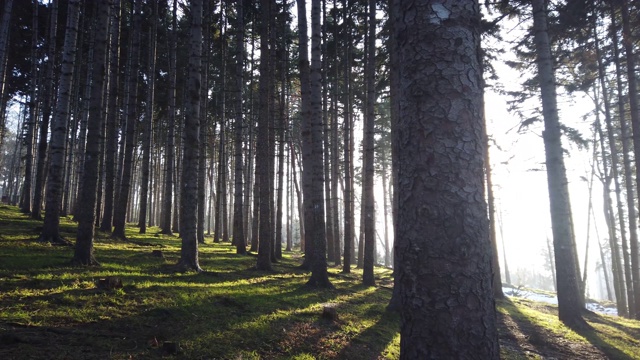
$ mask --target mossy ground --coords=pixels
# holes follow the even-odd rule
[[[154,358],[199,359],[397,359],[399,355],[399,316],[385,311],[391,292],[391,270],[377,268],[378,287],[367,287],[360,284],[361,273],[356,269],[348,276],[342,275],[339,268],[330,268],[334,290],[313,289],[305,286],[309,274],[297,268],[300,262],[297,253],[285,253],[285,258],[274,266],[274,272],[253,271],[255,256],[237,256],[231,244],[212,244],[210,237],[200,249],[200,261],[205,273],[177,273],[174,266],[179,258],[180,242],[179,238],[160,235],[157,228],[149,228],[146,235],[140,235],[135,227],[127,228],[128,243],[112,239],[106,234],[97,233],[95,252],[100,267],[74,267],[70,265],[72,248],[37,243],[41,221],[30,220],[14,207],[0,205],[0,359],[143,359]],[[563,359],[640,359],[640,322],[589,314],[588,320],[595,330],[581,334],[573,333],[555,320],[554,308],[523,301],[499,301],[498,306],[502,354],[505,359],[549,358],[556,355]],[[108,276],[121,277],[124,287],[112,290],[98,289],[96,282]],[[322,306],[328,303],[334,304],[339,315],[336,321],[321,319]],[[72,242],[75,237],[75,224],[65,217],[61,225],[62,235]],[[165,342],[178,343],[178,354],[169,354],[162,348]],[[162,250],[164,258],[154,257],[151,250]]]

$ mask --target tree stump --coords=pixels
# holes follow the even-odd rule
[[[123,284],[121,279],[118,277],[110,276],[105,278],[99,279],[97,285],[98,289],[106,290],[110,290],[123,288]]]
[[[324,319],[331,321],[337,321],[338,319],[337,308],[337,304],[331,304],[325,304],[323,305],[323,309],[321,317]]]

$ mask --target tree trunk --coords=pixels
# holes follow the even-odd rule
[[[344,252],[343,273],[350,273],[353,255],[354,239],[354,215],[352,182],[353,172],[351,149],[352,135],[353,131],[351,113],[351,92],[350,87],[351,81],[351,42],[349,34],[350,29],[348,21],[350,19],[347,0],[343,0],[344,18],[344,32],[347,36],[346,40],[347,46],[344,63],[343,75],[344,87],[343,93],[344,97],[343,141],[344,161],[344,181],[345,185],[344,192]]]
[[[133,154],[135,145],[134,140],[136,128],[137,116],[138,82],[139,59],[140,47],[141,17],[141,0],[134,0],[132,35],[131,47],[129,51],[129,62],[127,67],[126,84],[126,91],[125,98],[127,99],[126,112],[126,132],[124,142],[124,157],[121,174],[120,187],[114,209],[114,227],[112,235],[114,238],[126,239],[125,231],[125,227],[127,211],[130,200],[129,195],[131,187],[131,180],[133,168]]]
[[[243,205],[243,170],[242,147],[243,107],[244,65],[244,4],[241,2],[236,2],[236,18],[237,16],[235,46],[236,58],[235,71],[236,89],[234,101],[235,101],[235,123],[234,130],[235,164],[234,205],[233,228],[233,239],[236,249],[236,254],[246,254],[246,240],[244,230]]]
[[[190,24],[188,81],[187,85],[186,110],[184,126],[184,146],[182,166],[180,228],[180,234],[182,239],[181,256],[178,265],[179,270],[185,271],[189,270],[202,271],[199,264],[198,255],[197,226],[198,164],[200,153],[200,140],[199,136],[200,128],[201,67],[202,47],[202,24],[203,0],[191,0],[190,5],[191,16]]]
[[[325,213],[323,197],[323,185],[324,181],[322,157],[323,153],[322,144],[322,132],[323,128],[322,119],[321,72],[321,28],[320,19],[321,7],[320,0],[312,0],[311,16],[312,22],[310,81],[310,113],[308,129],[310,133],[310,143],[303,141],[303,147],[311,147],[309,155],[304,163],[303,173],[308,172],[311,184],[308,188],[309,197],[305,192],[304,200],[308,202],[309,206],[305,206],[305,214],[311,222],[305,226],[310,241],[313,245],[313,249],[310,264],[312,273],[307,285],[318,287],[329,288],[333,287],[328,277],[326,254],[326,240]],[[307,211],[311,214],[306,215]]]
[[[635,160],[640,156],[640,110],[638,98],[638,89],[636,73],[636,58],[629,17],[629,4],[628,0],[622,0],[621,9],[623,24],[623,43],[626,50],[628,91],[632,129]],[[640,319],[640,272],[638,244],[638,239],[632,240],[631,243],[632,273],[635,302],[635,308],[630,310],[632,317],[636,319]],[[640,166],[636,166],[636,181],[637,189],[640,189]],[[629,187],[628,192],[632,190]]]
[[[561,135],[556,96],[556,84],[552,61],[551,49],[547,27],[547,12],[544,0],[532,0],[532,6],[538,73],[542,97],[542,104],[545,127],[543,135],[544,140],[549,194],[557,278],[559,319],[569,326],[584,326],[585,322],[581,315],[581,311],[584,307],[581,297],[578,266],[576,259],[572,227],[570,203],[568,186],[561,142]]]
[[[121,1],[114,1],[112,13],[111,35],[109,69],[109,83],[106,128],[105,161],[105,190],[104,213],[101,225],[100,230],[104,232],[111,232],[113,220],[113,209],[115,190],[115,179],[116,175],[115,160],[117,148],[117,135],[118,109],[117,107],[120,96],[119,75],[121,56],[120,58],[121,16]]]
[[[484,137],[486,145],[485,150],[485,173],[489,218],[489,225],[492,254],[493,287],[494,297],[498,299],[504,298],[504,294],[502,288],[502,284],[499,260],[499,255],[497,243],[496,225],[495,206],[495,199],[493,190],[492,173],[492,169],[490,161],[489,144],[489,138],[486,132],[486,124]]]
[[[145,128],[143,132],[141,176],[140,201],[140,207],[138,224],[140,234],[145,234],[147,225],[147,217],[149,201],[149,190],[151,163],[151,153],[153,150],[153,133],[154,129],[153,124],[155,85],[157,31],[158,23],[158,1],[152,2],[152,11],[149,18],[151,22],[148,41],[147,94],[144,121]]]
[[[376,37],[375,0],[369,0],[369,4],[368,43],[366,76],[367,88],[367,101],[363,140],[364,145],[363,178],[363,199],[362,208],[364,212],[364,239],[361,239],[364,243],[363,276],[363,284],[371,286],[375,285],[374,273],[375,251],[375,222],[374,181],[374,138],[375,106],[376,99],[375,88],[375,43]]]
[[[24,135],[23,139],[26,152],[24,159],[25,169],[25,173],[23,185],[21,205],[21,211],[27,214],[31,213],[33,185],[32,184],[33,162],[33,145],[37,122],[37,89],[38,85],[37,81],[38,75],[37,69],[38,37],[38,17],[39,1],[33,1],[32,26],[32,37],[30,87],[29,98],[29,121],[25,123]]]
[[[54,73],[55,63],[57,22],[58,10],[58,2],[55,0],[50,3],[49,49],[48,54],[49,60],[46,65],[46,72],[44,86],[44,93],[41,97],[43,98],[42,111],[42,119],[40,127],[38,150],[36,169],[34,199],[31,211],[31,218],[41,220],[41,208],[43,192],[43,188],[45,180],[45,163],[47,156],[47,137],[49,126],[53,96]]]
[[[258,256],[256,266],[258,270],[272,271],[271,256],[272,238],[271,207],[270,200],[271,195],[269,187],[269,153],[269,131],[270,103],[272,99],[270,64],[269,47],[275,45],[270,43],[269,31],[276,31],[269,28],[270,18],[273,14],[275,5],[273,0],[260,0],[262,14],[259,22],[260,30],[260,68],[259,95],[259,114],[257,138],[256,169],[256,181],[258,185],[259,195],[259,233]]]
[[[76,45],[78,29],[79,7],[79,0],[70,0],[68,4],[66,28],[56,106],[52,124],[52,131],[49,146],[49,161],[44,224],[40,240],[56,243],[67,243],[59,234],[60,213],[62,193],[62,185],[64,166],[64,152],[71,97],[71,89],[74,73],[74,65],[77,49]]]
[[[103,108],[104,98],[104,85],[106,77],[107,61],[107,48],[110,4],[110,0],[99,0],[96,4],[97,17],[94,26],[95,35],[94,52],[94,63],[92,69],[91,101],[87,126],[87,141],[82,184],[82,192],[79,197],[78,229],[74,255],[72,263],[79,265],[99,265],[94,257],[93,239],[95,228],[97,193],[99,170],[101,156],[100,149],[104,133],[104,112]]]
[[[161,225],[163,234],[172,235],[172,218],[173,182],[175,157],[174,144],[174,139],[176,112],[176,89],[177,73],[176,64],[177,42],[177,0],[173,0],[172,27],[169,37],[170,44],[169,55],[169,64],[170,68],[169,72],[168,123],[165,165],[165,182],[163,194],[163,219]]]
[[[484,200],[484,153],[482,87],[480,56],[480,9],[477,1],[467,0],[432,1],[430,6],[417,7],[407,1],[393,0],[390,8],[399,60],[393,70],[398,72],[399,91],[393,101],[398,103],[398,172],[399,195],[396,248],[398,261],[402,270],[399,275],[402,318],[400,348],[400,359],[499,359],[499,351],[491,273],[491,248],[486,204]]]

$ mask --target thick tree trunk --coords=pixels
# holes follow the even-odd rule
[[[120,54],[121,0],[113,1],[110,47],[109,74],[109,83],[106,126],[105,159],[105,168],[104,213],[101,225],[100,230],[104,232],[111,232],[113,220],[113,209],[115,190],[116,165],[117,137],[118,108],[117,107],[120,96],[119,75],[120,63],[121,59]]]
[[[362,207],[364,214],[364,239],[361,239],[364,243],[363,276],[363,284],[371,286],[375,285],[374,273],[375,251],[375,217],[374,182],[374,140],[375,104],[376,100],[375,87],[375,47],[376,33],[375,28],[376,24],[375,13],[375,0],[369,0],[368,43],[366,76],[367,88],[367,101],[363,140],[364,145],[363,178],[363,200]]]
[[[305,215],[310,219],[310,225],[305,226],[310,241],[313,245],[313,249],[310,264],[312,273],[307,285],[328,288],[333,287],[328,277],[326,254],[326,240],[325,213],[323,197],[323,186],[324,182],[322,157],[323,153],[322,144],[322,132],[323,128],[322,119],[321,72],[321,28],[320,19],[321,7],[320,0],[312,0],[311,17],[312,23],[310,81],[310,114],[308,130],[310,131],[310,143],[303,142],[303,147],[311,147],[309,156],[305,162],[303,173],[309,173],[310,179],[308,202],[309,206],[305,206]],[[305,202],[308,200],[305,192]],[[307,210],[310,214],[306,215]]]
[[[243,110],[244,65],[244,4],[241,2],[236,2],[236,39],[235,50],[236,54],[235,75],[235,85],[236,89],[234,98],[235,106],[234,145],[235,169],[234,200],[233,233],[233,241],[236,247],[236,254],[246,254],[246,241],[244,229],[243,205],[243,169],[242,146]]]
[[[310,269],[313,253],[313,243],[311,237],[314,230],[311,200],[311,189],[312,181],[311,170],[307,164],[311,156],[312,150],[311,127],[310,123],[311,111],[311,107],[310,98],[311,94],[310,81],[310,72],[308,54],[308,34],[307,20],[306,16],[298,16],[299,54],[298,66],[299,68],[301,101],[301,114],[302,118],[301,131],[302,142],[301,153],[302,163],[304,168],[301,174],[301,180],[303,196],[303,219],[305,230],[305,239],[301,241],[304,245],[303,249],[305,256],[304,261],[301,267],[305,269]],[[306,14],[306,1],[302,0],[297,0],[297,6],[298,14]]]
[[[584,326],[585,323],[581,315],[581,311],[584,307],[580,294],[579,274],[572,226],[570,202],[568,186],[561,142],[561,135],[556,96],[556,84],[552,61],[551,49],[547,26],[547,11],[544,0],[532,0],[532,11],[534,19],[534,30],[539,82],[542,96],[542,104],[545,127],[543,135],[544,140],[549,194],[557,278],[559,317],[565,324],[572,326]]]
[[[94,26],[95,35],[94,52],[94,63],[92,69],[91,101],[87,126],[87,142],[83,173],[84,175],[82,190],[79,196],[79,207],[77,236],[74,255],[72,263],[79,265],[99,265],[94,257],[94,243],[93,239],[95,230],[97,191],[101,154],[100,149],[104,133],[104,85],[107,73],[107,48],[110,4],[110,0],[99,0],[96,4],[97,17]]]
[[[148,220],[147,217],[149,201],[149,192],[151,164],[151,153],[153,150],[153,135],[154,129],[153,124],[154,104],[155,86],[157,29],[158,25],[158,1],[152,2],[152,11],[149,18],[151,22],[148,41],[147,86],[147,92],[145,112],[142,151],[141,177],[140,200],[140,207],[138,224],[140,234],[145,234]]]
[[[273,14],[275,5],[273,0],[260,0],[262,15],[259,22],[260,30],[260,47],[261,51],[260,58],[259,104],[259,114],[257,140],[256,169],[256,181],[258,185],[259,207],[259,233],[258,256],[256,266],[258,270],[272,271],[271,255],[273,230],[272,232],[269,178],[269,156],[270,152],[269,147],[269,130],[270,107],[272,99],[271,79],[270,66],[269,62],[270,58],[269,53],[270,41],[269,31],[276,31],[269,28],[270,18]]]
[[[54,72],[55,62],[57,22],[58,10],[58,2],[55,0],[50,3],[49,47],[48,52],[49,60],[46,65],[46,72],[44,84],[44,92],[41,96],[43,100],[42,109],[42,120],[40,125],[38,149],[35,180],[35,188],[33,205],[31,211],[31,217],[35,219],[41,219],[41,209],[43,192],[43,188],[45,181],[45,163],[47,156],[47,137],[49,126],[53,96]]]
[[[49,162],[44,224],[40,240],[56,243],[66,242],[60,235],[59,231],[60,213],[62,193],[64,164],[64,153],[71,98],[71,89],[74,73],[74,65],[77,49],[76,45],[78,29],[79,9],[79,0],[70,0],[68,4],[66,30],[65,35],[56,106],[52,124],[52,131],[49,146]]]
[[[190,270],[201,271],[198,258],[197,224],[198,164],[200,153],[199,133],[200,129],[201,66],[202,48],[202,24],[203,0],[191,0],[190,5],[191,17],[190,22],[189,59],[185,122],[184,123],[184,148],[182,166],[180,228],[180,235],[182,239],[181,256],[178,265],[179,270],[186,271]]]
[[[206,194],[207,181],[206,174],[207,147],[205,146],[209,129],[208,118],[208,95],[209,87],[208,76],[210,52],[210,26],[205,25],[210,22],[209,8],[210,0],[203,0],[203,12],[204,16],[203,21],[203,51],[201,69],[200,124],[201,124],[199,138],[202,146],[198,163],[198,192],[197,196],[198,200],[197,209],[197,238],[199,244],[205,244],[204,227],[205,229],[205,216]]]
[[[399,90],[393,101],[398,103],[398,189],[399,195],[396,248],[399,265],[402,270],[399,275],[402,316],[400,350],[400,359],[498,359],[500,354],[492,288],[491,255],[487,209],[484,199],[484,152],[482,90],[482,75],[480,63],[480,9],[477,1],[468,0],[430,1],[427,5],[418,7],[410,2],[393,0],[390,7],[398,56],[397,66]]]

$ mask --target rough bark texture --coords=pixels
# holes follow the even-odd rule
[[[92,72],[91,100],[87,128],[87,143],[84,156],[84,176],[82,190],[79,196],[78,228],[74,254],[72,262],[81,265],[97,265],[93,252],[96,213],[97,193],[100,162],[100,149],[104,134],[103,130],[105,113],[104,108],[104,85],[106,77],[107,61],[107,48],[110,0],[99,0],[96,4],[97,17],[95,23],[94,62]]]
[[[202,0],[191,0],[191,27],[189,41],[189,73],[187,81],[186,106],[186,112],[184,122],[184,150],[182,160],[182,169],[180,213],[180,236],[182,240],[182,245],[178,267],[182,271],[190,270],[201,271],[198,256],[197,220],[198,204],[198,162],[200,155],[200,93],[202,45]]]
[[[191,0],[190,5],[191,14],[190,27],[189,61],[185,120],[184,127],[184,147],[182,165],[180,227],[180,235],[182,239],[181,256],[178,265],[179,270],[190,270],[201,271],[198,258],[197,224],[198,164],[200,153],[199,135],[200,129],[201,64],[202,48],[202,22],[203,4],[202,0]]]
[[[479,31],[480,9],[477,1],[468,0],[428,1],[418,4],[400,0],[393,0],[390,9],[394,23],[394,39],[397,43],[398,61],[394,70],[398,72],[398,94],[393,100],[398,106],[398,191],[399,195],[396,248],[398,261],[402,270],[399,275],[402,318],[400,359],[499,359],[499,350],[492,285],[491,258],[486,204],[483,197],[484,177],[484,151],[481,68],[479,62]]]
[[[272,0],[261,0],[260,34],[261,38],[260,43],[261,52],[260,57],[259,105],[259,114],[257,140],[256,167],[256,181],[258,189],[259,204],[258,255],[256,266],[258,270],[272,271],[271,255],[272,247],[272,237],[271,208],[269,199],[271,195],[269,187],[269,131],[269,126],[271,91],[271,83],[269,69],[269,22],[272,9],[275,5]]]
[[[583,307],[580,294],[578,265],[576,261],[569,194],[561,140],[561,135],[556,96],[556,84],[552,61],[551,50],[547,26],[547,12],[544,0],[532,0],[532,9],[534,20],[534,40],[536,48],[536,56],[542,101],[542,108],[545,126],[543,136],[545,148],[547,175],[556,266],[559,316],[560,320],[571,326],[581,326],[585,323],[581,316],[581,311]]]
[[[49,146],[49,161],[44,223],[40,240],[54,242],[65,242],[59,235],[59,221],[62,195],[65,142],[71,97],[71,86],[73,82],[74,63],[77,49],[76,45],[78,29],[79,7],[79,0],[72,0],[68,3],[66,28],[57,99],[55,111],[52,121],[52,131]]]
[[[312,274],[307,284],[313,286],[329,288],[333,286],[329,280],[327,268],[326,249],[327,244],[326,239],[325,216],[323,193],[324,178],[323,173],[323,160],[322,137],[323,125],[322,121],[321,70],[321,26],[320,22],[321,0],[312,0],[311,16],[312,22],[310,81],[310,137],[311,143],[302,145],[311,147],[311,152],[308,160],[305,164],[303,172],[309,172],[311,177],[311,184],[309,188],[309,207],[304,206],[310,213],[311,226],[305,226],[310,241],[313,245],[312,257],[310,261]],[[305,202],[307,197],[305,193]]]

